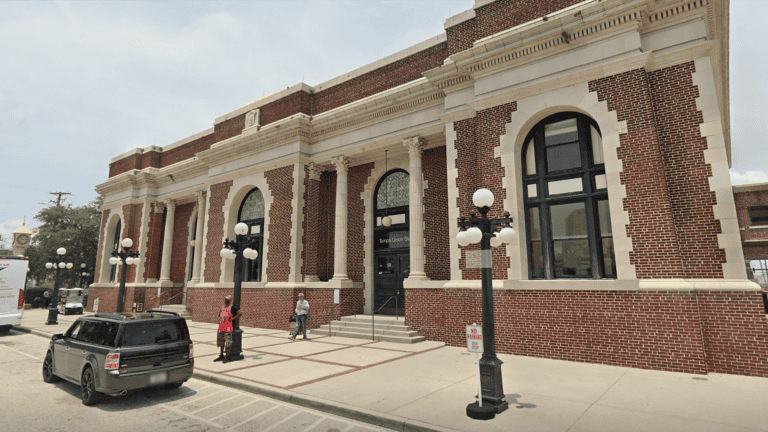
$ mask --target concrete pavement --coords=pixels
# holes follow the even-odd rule
[[[699,375],[644,370],[501,354],[504,389],[511,408],[490,421],[474,421],[465,416],[466,405],[474,401],[477,390],[475,356],[463,348],[447,347],[442,343],[428,341],[409,345],[313,335],[310,340],[289,341],[287,331],[244,327],[244,360],[225,364],[213,361],[219,352],[215,346],[216,324],[188,321],[195,348],[197,378],[396,430],[445,431],[649,431],[768,431],[768,379],[719,374]],[[45,311],[27,309],[22,323],[28,331],[44,335],[63,332],[77,316],[60,317],[59,326],[44,326]]]

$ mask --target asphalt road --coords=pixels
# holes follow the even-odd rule
[[[81,403],[78,385],[63,381],[48,385],[42,381],[42,363],[49,341],[39,336],[12,331],[8,334],[0,336],[0,432],[53,431],[106,431],[110,432],[171,431],[198,432],[206,431],[341,432],[384,431],[389,430],[321,412],[289,404],[211,383],[193,379],[177,390],[153,389],[130,393],[121,397],[103,396],[99,404],[88,408]]]

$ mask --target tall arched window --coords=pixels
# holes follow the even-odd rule
[[[375,190],[374,218],[375,222],[373,251],[374,265],[374,278],[373,303],[374,309],[383,313],[395,313],[395,301],[390,301],[392,296],[397,296],[397,304],[403,308],[405,304],[405,295],[402,281],[410,275],[410,253],[409,208],[409,175],[405,170],[397,169],[385,173]],[[383,217],[391,217],[391,225],[387,227],[383,223]]]
[[[258,188],[254,188],[246,196],[241,205],[238,214],[238,223],[242,222],[248,225],[248,238],[255,240],[257,244],[255,248],[258,252],[258,256],[256,260],[245,259],[243,267],[242,281],[260,282],[262,271],[262,259],[264,220],[264,215],[265,209],[263,196],[261,192]]]
[[[530,279],[581,278],[616,278],[616,268],[611,226],[605,170],[600,131],[593,119],[576,113],[561,113],[546,118],[534,127],[525,140],[522,157],[527,241]]]
[[[118,219],[113,236],[113,240],[112,251],[117,251],[119,247],[120,242],[121,228],[121,221],[122,220]],[[109,282],[114,282],[116,275],[117,265],[111,265]]]

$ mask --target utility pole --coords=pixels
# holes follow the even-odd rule
[[[67,192],[48,192],[48,194],[55,195],[57,195],[57,198],[56,203],[57,207],[60,207],[61,203],[61,199],[62,195],[72,195],[71,193]]]

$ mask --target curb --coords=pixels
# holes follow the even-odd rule
[[[248,382],[239,379],[208,372],[195,370],[192,377],[195,378],[265,396],[285,402],[359,421],[364,423],[404,432],[458,432],[458,431],[402,417],[351,406],[344,404],[294,392]]]
[[[11,329],[21,332],[32,334],[43,337],[48,338],[49,338],[55,333],[48,333],[40,331],[41,330],[32,329],[22,326],[16,326]]]

